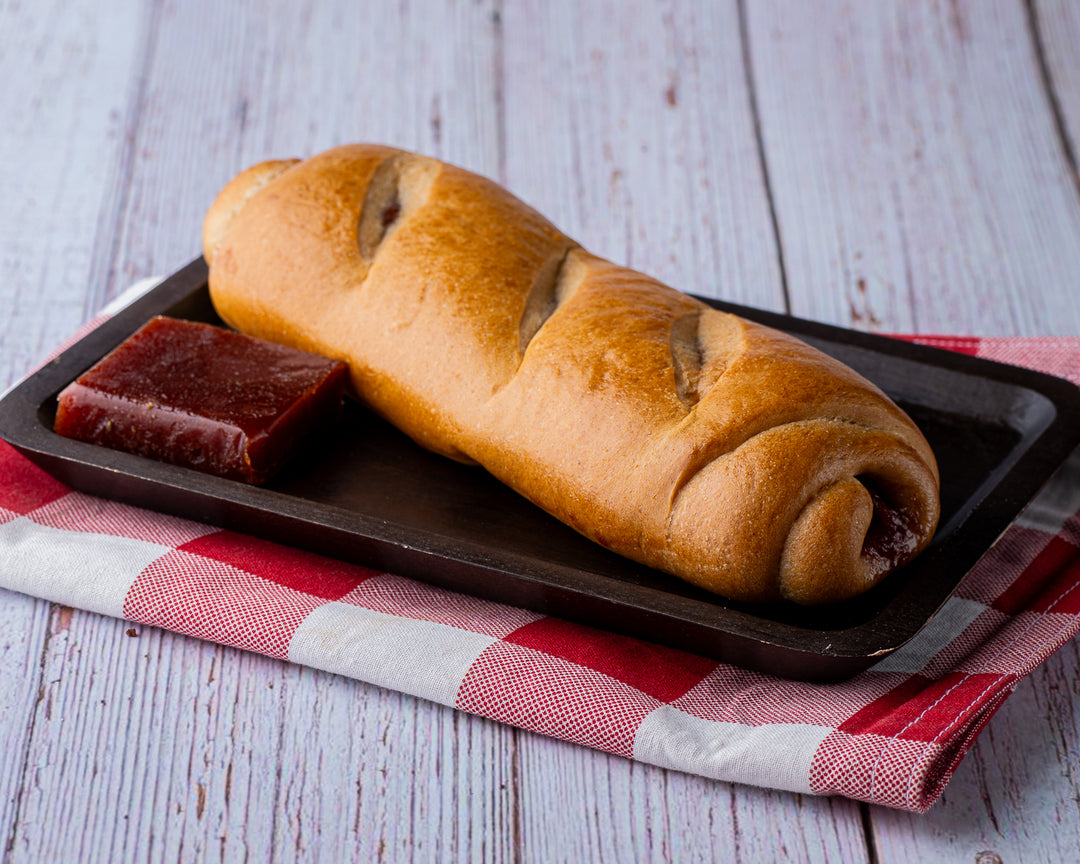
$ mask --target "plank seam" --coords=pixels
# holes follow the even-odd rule
[[[879,864],[879,858],[875,843],[873,827],[873,821],[869,803],[864,802],[859,802],[859,810],[861,819],[861,823],[867,855],[867,864]]]
[[[519,737],[520,733],[518,729],[510,728],[510,760],[511,828],[511,847],[513,858],[513,864],[519,864],[526,860],[522,823],[522,758]]]
[[[1034,0],[1025,0],[1026,21],[1033,48],[1040,81],[1052,118],[1074,188],[1080,195],[1080,172],[1075,151],[1065,121],[1059,97],[1048,64],[1037,11]]]
[[[754,73],[746,6],[746,0],[737,0],[737,8],[742,60],[757,153],[768,206],[770,220],[779,268],[785,312],[790,314],[792,310],[785,259],[779,222],[766,155]]]
[[[117,162],[117,181],[109,186],[117,191],[117,206],[112,207],[111,217],[104,211],[98,221],[99,228],[107,218],[110,224],[101,231],[107,241],[101,244],[95,236],[95,250],[106,244],[108,251],[102,262],[102,255],[96,254],[91,268],[84,317],[88,318],[104,305],[109,288],[116,280],[123,221],[131,202],[134,165],[136,159],[139,123],[145,111],[150,70],[159,40],[163,1],[156,0],[150,10],[142,43],[145,47],[137,61],[138,72],[133,94],[124,118],[123,129],[128,131],[124,136]]]
[[[505,56],[504,49],[505,37],[503,25],[503,0],[495,0],[491,14],[494,42],[493,72],[496,132],[497,142],[497,171],[500,184],[507,186],[507,143],[505,89]]]
[[[31,715],[22,757],[22,762],[18,775],[14,808],[12,814],[11,828],[5,842],[3,862],[12,860],[26,793],[26,785],[30,752],[34,743],[37,720],[45,700],[45,670],[48,660],[49,649],[61,608],[60,604],[50,602],[47,625],[38,662],[38,692]]]

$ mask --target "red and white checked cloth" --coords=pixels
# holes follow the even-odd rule
[[[848,682],[824,686],[777,679],[678,651],[470,597],[222,530],[88,496],[63,486],[0,441],[0,587],[326,670],[636,760],[728,781],[824,795],[836,794],[918,812],[931,808],[974,739],[1018,682],[1080,630],[1080,452],[1068,463],[966,580],[931,624],[908,645]],[[1032,366],[1080,382],[1080,339],[980,339],[936,338],[918,340],[985,357]]]

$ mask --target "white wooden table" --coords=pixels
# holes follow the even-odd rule
[[[846,3],[482,0],[263,3],[6,0],[0,10],[0,386],[14,380],[136,277],[171,272],[198,254],[202,214],[220,186],[239,169],[263,158],[309,154],[351,140],[381,140],[453,161],[502,181],[590,249],[686,289],[860,329],[1005,335],[1080,334],[1080,5],[1063,0]],[[1080,848],[1080,651],[1071,643],[1023,683],[987,728],[938,805],[927,816],[719,783],[661,770],[515,730],[379,688],[152,630],[0,591],[0,859],[7,861],[769,861],[1070,861]]]

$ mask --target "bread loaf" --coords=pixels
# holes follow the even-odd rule
[[[789,335],[720,312],[647,276],[589,254],[529,207],[490,180],[432,159],[376,145],[350,145],[307,159],[263,163],[238,175],[221,193],[206,215],[203,240],[213,303],[225,322],[244,332],[346,361],[353,393],[427,449],[483,468],[573,528],[615,552],[736,600],[825,603],[858,595],[926,547],[939,516],[938,475],[933,453],[915,424],[880,391],[848,368]]]

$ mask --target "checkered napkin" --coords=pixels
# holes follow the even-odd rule
[[[909,644],[850,681],[825,686],[782,680],[675,650],[460,594],[215,528],[81,494],[62,485],[0,442],[0,586],[61,604],[155,626],[348,676],[610,753],[711,778],[824,795],[837,794],[917,812],[932,806],[973,740],[1018,682],[1080,629],[1080,453],[1074,457],[970,575],[932,623]],[[1080,339],[929,339],[922,341],[1080,379]]]

